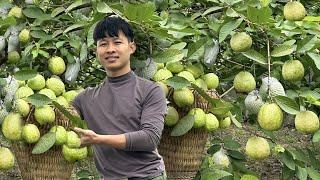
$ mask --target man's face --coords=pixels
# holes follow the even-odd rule
[[[129,42],[125,35],[121,32],[119,32],[118,37],[106,37],[102,39],[97,42],[97,49],[96,53],[99,60],[101,64],[105,68],[107,72],[116,75],[121,75],[130,71],[130,55],[135,52],[136,47],[134,42]]]

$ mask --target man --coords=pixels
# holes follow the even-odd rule
[[[89,131],[78,128],[74,128],[81,136],[81,140],[82,144],[92,144],[94,148],[94,158],[97,169],[102,175],[101,179],[110,180],[129,179],[127,180],[144,179],[166,179],[164,163],[162,157],[158,154],[157,145],[159,144],[164,124],[164,117],[166,110],[166,102],[161,88],[155,83],[137,76],[133,72],[130,67],[130,57],[136,50],[132,28],[127,22],[120,18],[115,16],[111,17],[106,17],[97,24],[94,31],[93,37],[97,46],[96,53],[97,57],[107,72],[107,76],[101,84],[94,88],[88,88],[77,96],[72,103],[75,108],[87,123]]]

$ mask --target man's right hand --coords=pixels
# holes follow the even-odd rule
[[[81,144],[84,145],[93,144],[97,144],[98,142],[98,137],[99,135],[94,132],[94,131],[86,129],[83,129],[75,127],[74,130],[75,131],[79,133],[81,138]]]

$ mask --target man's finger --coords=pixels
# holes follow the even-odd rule
[[[77,127],[75,127],[74,130],[75,131],[79,133],[84,134],[85,132],[85,130]]]

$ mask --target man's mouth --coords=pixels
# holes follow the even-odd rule
[[[109,56],[105,58],[107,61],[114,61],[118,59],[120,57],[116,56]]]

